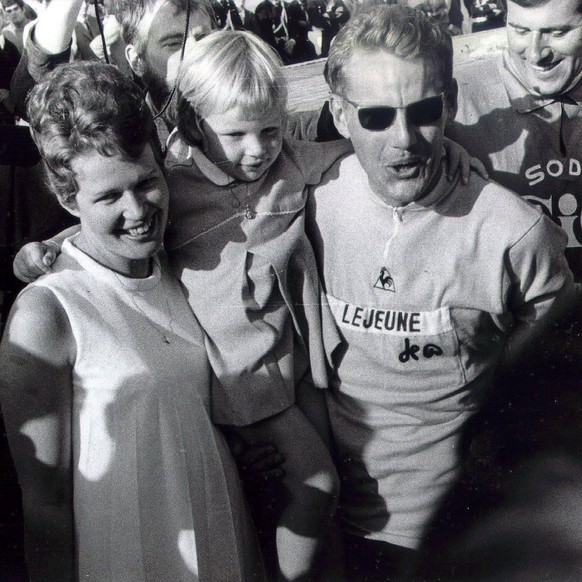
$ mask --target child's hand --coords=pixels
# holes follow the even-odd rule
[[[467,151],[457,143],[445,138],[443,143],[446,153],[447,165],[446,170],[449,181],[452,181],[459,172],[463,184],[467,184],[469,181],[471,170],[476,171],[479,175],[485,179],[489,178],[488,174],[483,164],[475,158],[470,157]]]
[[[13,271],[15,276],[20,280],[27,283],[32,282],[45,273],[49,272],[51,267],[59,253],[55,247],[43,242],[32,242],[26,244],[20,249],[15,258],[13,264]]]

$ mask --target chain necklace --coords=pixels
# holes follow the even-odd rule
[[[168,315],[168,321],[165,327],[159,328],[146,314],[139,306],[136,300],[136,293],[130,293],[130,296],[134,305],[138,311],[142,314],[144,318],[150,327],[160,334],[163,340],[167,344],[171,344],[171,341],[164,329],[169,328],[170,333],[174,334],[173,325],[172,327],[173,320],[172,313],[168,299],[164,297],[165,302]]]
[[[249,219],[253,219],[257,216],[257,212],[251,207],[250,201],[250,197],[249,193],[248,184],[239,182],[240,183],[236,182],[229,184],[229,189],[233,199],[232,203],[233,207],[238,208],[242,206],[245,211],[245,218]],[[244,196],[246,200],[244,204],[240,200],[235,191],[238,186],[244,186]]]
[[[170,333],[175,335],[173,328],[173,315],[167,296],[164,296],[164,299],[168,316],[168,320],[166,326],[162,327],[158,327],[137,303],[136,298],[140,292],[125,285],[120,277],[113,271],[114,274],[120,285],[127,290],[133,304],[137,310],[143,317],[149,326],[160,335],[165,344],[171,344],[170,338],[164,329],[168,328]]]

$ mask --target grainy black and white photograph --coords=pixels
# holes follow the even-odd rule
[[[575,582],[582,576],[582,0],[0,0],[0,582]]]

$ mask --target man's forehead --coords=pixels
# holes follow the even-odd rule
[[[168,6],[168,8],[172,10],[171,14],[177,15],[180,13],[185,11],[178,6],[172,3],[171,0],[158,0],[145,9],[144,15],[138,25],[138,31],[141,38],[146,40],[149,34],[153,22],[161,8]]]
[[[433,88],[438,91],[444,90],[444,84],[443,77],[444,65],[439,66],[435,59],[429,56],[411,57],[412,58],[402,57],[381,49],[372,51],[356,49],[346,64],[344,75],[348,89],[357,89],[365,84],[367,88],[381,90],[398,85],[417,84],[420,76],[425,89]]]
[[[171,0],[157,0],[148,7],[138,25],[137,29],[139,37],[144,43],[148,40],[150,33],[154,32],[152,27],[161,10],[162,12],[163,22],[159,22],[155,29],[164,34],[171,34],[175,29],[183,32],[186,21],[186,10],[181,3],[174,2]],[[190,29],[203,28],[212,29],[212,22],[211,18],[203,8],[196,3],[190,3]]]
[[[554,0],[535,6],[521,6],[517,3],[509,0],[507,2],[507,20],[508,24],[518,26],[525,25],[529,28],[545,28],[550,29],[554,27],[560,27],[569,25],[576,26],[582,21],[582,0]]]

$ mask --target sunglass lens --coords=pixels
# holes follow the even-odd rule
[[[415,125],[420,126],[433,123],[439,120],[443,114],[443,100],[441,96],[435,96],[423,100],[408,106],[407,111],[409,121]]]
[[[389,127],[394,120],[396,111],[393,107],[371,107],[369,108],[363,108],[359,110],[359,120],[362,128],[372,131],[381,131]]]

